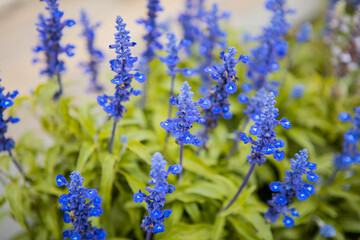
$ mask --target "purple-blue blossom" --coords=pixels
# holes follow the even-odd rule
[[[267,98],[267,93],[265,89],[261,88],[256,92],[255,96],[253,96],[249,99],[247,95],[241,92],[238,96],[238,100],[240,103],[247,104],[246,108],[242,111],[247,117],[249,119],[253,119],[251,120],[256,121],[260,120],[260,117]]]
[[[49,17],[45,17],[43,14],[39,14],[39,22],[36,24],[39,35],[39,44],[32,49],[36,53],[44,52],[44,58],[34,58],[33,62],[37,62],[41,61],[46,63],[45,68],[42,69],[40,73],[46,75],[50,78],[56,77],[59,84],[59,90],[54,97],[55,98],[59,97],[62,93],[62,89],[61,78],[60,73],[65,71],[65,65],[63,60],[59,59],[59,56],[63,53],[70,57],[74,56],[73,49],[75,48],[72,44],[63,45],[61,44],[62,32],[65,27],[70,27],[74,25],[75,21],[71,19],[61,20],[64,13],[58,9],[59,5],[57,0],[41,0],[47,3],[46,9],[49,13]]]
[[[297,83],[299,84],[294,85],[291,90],[291,94],[290,94],[292,98],[297,99],[298,99],[302,98],[305,92],[305,85],[301,83]]]
[[[169,209],[164,210],[164,205],[166,201],[166,194],[170,194],[175,191],[175,186],[168,184],[167,180],[169,173],[174,175],[178,174],[182,171],[182,167],[179,165],[174,165],[170,166],[165,171],[167,162],[163,158],[163,157],[160,153],[156,152],[153,156],[151,160],[152,163],[150,175],[152,178],[149,182],[150,185],[154,185],[154,188],[146,187],[145,190],[149,193],[147,194],[140,190],[133,195],[133,200],[137,203],[145,201],[147,204],[147,211],[150,215],[145,217],[142,221],[141,227],[146,231],[155,234],[165,231],[165,227],[163,223],[167,217],[169,217],[173,210]]]
[[[206,120],[202,118],[198,109],[197,106],[199,106],[204,109],[210,109],[211,105],[210,101],[202,98],[199,101],[195,102],[192,100],[193,92],[191,92],[191,88],[186,80],[182,85],[181,92],[176,99],[173,95],[170,99],[170,103],[176,106],[178,110],[175,118],[169,118],[165,121],[160,123],[160,126],[164,129],[174,137],[176,138],[176,142],[180,144],[192,144],[196,146],[199,146],[203,144],[203,142],[195,136],[190,133],[190,128],[191,129],[194,123],[204,124]]]
[[[105,94],[97,97],[98,104],[103,107],[104,111],[110,115],[115,121],[123,117],[124,113],[126,113],[126,108],[122,103],[129,101],[131,95],[137,96],[143,93],[139,90],[136,90],[131,87],[132,79],[134,79],[141,83],[145,81],[146,77],[144,74],[137,72],[133,73],[135,70],[133,65],[139,59],[133,56],[132,57],[130,47],[136,46],[136,42],[131,42],[129,34],[130,32],[125,29],[126,25],[123,20],[119,15],[116,20],[117,25],[115,26],[118,32],[114,34],[115,36],[115,43],[109,46],[110,49],[114,49],[117,55],[115,59],[111,60],[110,63],[112,71],[116,73],[114,77],[110,82],[115,85],[115,94],[111,96]]]
[[[296,40],[301,43],[304,43],[310,40],[312,32],[312,24],[308,22],[300,26],[300,27],[296,35]]]
[[[204,132],[200,133],[200,137],[204,143],[208,141],[209,129],[213,129],[217,126],[220,116],[222,116],[226,119],[232,119],[232,114],[230,110],[230,104],[228,100],[230,94],[234,94],[237,90],[236,81],[238,80],[237,73],[235,66],[240,62],[246,63],[251,59],[245,55],[241,55],[238,57],[236,57],[237,51],[234,47],[229,48],[227,54],[224,50],[220,54],[220,59],[224,62],[221,64],[215,65],[212,67],[207,67],[204,71],[212,76],[210,77],[218,83],[211,87],[207,98],[211,103],[211,108],[203,110],[203,117],[205,120],[205,127]]]
[[[279,110],[275,106],[276,103],[274,94],[271,91],[266,98],[264,103],[264,107],[261,113],[259,120],[255,121],[255,125],[251,126],[249,133],[257,137],[256,141],[252,136],[248,136],[244,133],[240,133],[240,140],[247,144],[249,141],[252,145],[251,154],[247,156],[249,164],[256,164],[260,166],[266,161],[265,155],[272,155],[278,161],[283,160],[285,156],[284,152],[279,149],[284,147],[284,141],[281,139],[276,139],[276,132],[274,129],[277,125],[281,125],[283,128],[288,129],[291,127],[291,123],[285,118],[280,119],[282,120],[276,120],[279,114]]]
[[[354,114],[353,118],[348,112],[342,112],[339,116],[340,121],[347,122],[351,122],[352,126],[344,135],[342,152],[334,155],[334,164],[336,169],[339,170],[345,169],[349,167],[354,163],[360,164],[360,154],[358,144],[360,141],[360,107],[356,107],[358,108],[354,108]]]
[[[309,182],[315,182],[318,180],[319,176],[312,171],[317,169],[317,164],[307,161],[308,157],[308,151],[305,149],[296,154],[295,155],[295,159],[290,159],[291,165],[291,171],[286,171],[285,182],[274,182],[270,184],[270,188],[272,192],[274,192],[272,199],[267,202],[270,206],[265,214],[265,218],[269,220],[272,224],[276,222],[280,216],[283,216],[283,222],[285,227],[290,227],[294,226],[294,221],[293,217],[300,217],[299,213],[297,212],[295,208],[289,208],[289,206],[292,202],[293,197],[297,196],[296,197],[298,200],[303,201],[307,199],[315,193],[315,187],[309,183],[303,182],[302,177],[304,174]]]
[[[18,94],[18,91],[8,92],[6,93],[4,92],[5,88],[0,85],[0,112],[1,116],[0,123],[0,152],[8,152],[11,157],[13,155],[12,154],[11,150],[15,147],[15,143],[13,139],[11,138],[6,137],[5,134],[7,133],[8,127],[9,124],[13,124],[19,122],[19,118],[13,117],[12,116],[6,117],[5,111],[10,107],[13,106],[14,102],[13,101]],[[1,78],[0,81],[1,83]]]
[[[69,184],[63,175],[59,175],[56,177],[57,187],[65,186],[69,189],[69,194],[64,194],[60,196],[59,201],[61,205],[61,210],[65,212],[62,220],[66,223],[71,223],[74,228],[63,231],[63,238],[66,239],[76,240],[85,239],[102,240],[106,238],[106,232],[101,228],[94,227],[89,219],[91,217],[99,217],[103,212],[101,207],[102,199],[97,190],[82,186],[84,179],[80,174],[81,173],[75,171],[71,173],[70,178],[71,180]]]
[[[335,237],[336,233],[336,231],[333,225],[329,224],[322,224],[324,225],[320,226],[320,235],[326,238],[330,238]]]
[[[83,30],[82,35],[86,40],[86,44],[87,50],[89,54],[89,61],[81,64],[85,69],[85,73],[90,75],[90,79],[89,90],[95,92],[103,90],[103,86],[99,84],[97,79],[98,75],[99,64],[104,60],[104,56],[101,50],[97,49],[94,45],[95,37],[95,30],[100,26],[100,22],[93,25],[90,24],[88,17],[85,11],[83,9],[81,12],[81,17],[80,21],[83,26]]]

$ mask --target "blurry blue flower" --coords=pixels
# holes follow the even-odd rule
[[[243,93],[239,94],[238,99],[240,103],[247,104],[247,105],[243,112],[248,118],[249,119],[253,119],[251,120],[256,121],[260,120],[261,113],[262,111],[267,98],[267,94],[266,89],[262,88],[257,91],[255,96],[251,97],[250,99]]]
[[[62,90],[61,84],[60,73],[64,71],[65,69],[64,61],[60,60],[58,56],[65,52],[67,56],[71,57],[74,55],[73,50],[75,47],[69,44],[65,45],[61,45],[60,40],[61,42],[62,32],[65,27],[70,27],[74,25],[75,21],[71,19],[64,20],[62,21],[63,12],[58,9],[59,5],[56,0],[41,0],[47,3],[46,11],[47,9],[50,15],[46,18],[43,14],[39,14],[39,21],[36,25],[39,33],[39,44],[33,48],[34,53],[44,52],[44,62],[46,62],[45,68],[41,70],[41,74],[46,74],[50,78],[57,76],[60,87],[59,94],[61,94]],[[34,58],[33,62],[37,62],[41,59],[37,58]]]
[[[167,36],[168,42],[166,46],[167,57],[159,57],[160,60],[167,65],[168,69],[167,73],[171,76],[175,78],[176,73],[179,72],[183,73],[186,76],[190,76],[192,75],[192,71],[186,68],[182,69],[181,69],[177,67],[180,60],[178,54],[181,49],[184,48],[188,47],[190,43],[186,40],[182,40],[177,45],[177,40],[175,34],[173,33],[168,33]]]
[[[0,123],[0,152],[8,152],[11,157],[13,155],[12,154],[11,150],[15,147],[15,143],[13,139],[12,138],[8,138],[4,135],[7,133],[9,123],[13,124],[19,122],[19,118],[11,117],[6,117],[5,110],[10,107],[14,105],[13,99],[18,95],[18,91],[14,91],[11,93],[9,92],[5,94],[4,92],[5,88],[0,85],[0,112],[1,116]],[[1,78],[0,81],[1,83]]]
[[[93,227],[89,218],[92,217],[98,217],[104,212],[101,208],[102,200],[96,189],[91,189],[83,187],[84,178],[79,174],[81,173],[75,171],[71,173],[70,177],[71,181],[69,184],[63,175],[58,175],[56,178],[57,186],[65,186],[69,188],[69,193],[60,196],[59,201],[61,205],[61,210],[65,212],[63,219],[65,223],[71,223],[74,228],[63,231],[63,238],[66,239],[70,238],[71,240],[84,239],[102,240],[106,238],[106,232],[101,228]]]
[[[203,115],[205,121],[205,128],[203,132],[199,136],[204,143],[208,141],[209,129],[215,128],[221,115],[226,119],[232,119],[232,114],[230,110],[230,104],[228,100],[230,94],[234,94],[237,90],[236,81],[238,80],[237,76],[237,72],[234,67],[240,62],[246,63],[250,60],[249,56],[241,55],[237,58],[236,56],[237,50],[232,47],[228,49],[228,53],[222,51],[220,54],[220,58],[223,62],[222,64],[216,65],[212,67],[207,67],[205,70],[217,84],[211,87],[208,97],[211,103],[211,108],[204,110]]]
[[[97,80],[99,64],[103,61],[104,57],[103,53],[98,49],[97,50],[94,46],[95,34],[95,29],[99,27],[101,25],[98,23],[94,25],[90,25],[89,20],[84,10],[82,10],[81,13],[81,18],[80,20],[83,26],[83,30],[82,35],[86,38],[86,42],[87,50],[90,56],[90,58],[89,62],[81,64],[85,69],[85,73],[90,74],[91,78],[90,79],[90,83],[89,90],[92,91],[101,91],[104,87],[100,85]]]
[[[117,25],[116,28],[118,31],[115,35],[115,44],[109,45],[110,49],[114,49],[117,55],[115,59],[111,60],[110,63],[112,71],[116,73],[114,77],[111,81],[115,86],[115,92],[114,96],[111,96],[104,94],[102,96],[98,96],[97,100],[99,105],[103,107],[104,111],[110,115],[110,117],[116,120],[123,117],[123,115],[126,111],[126,109],[122,102],[130,101],[130,96],[133,95],[137,96],[141,94],[141,90],[135,90],[131,87],[131,83],[133,78],[141,83],[145,81],[146,77],[145,75],[138,72],[132,73],[135,69],[134,70],[133,64],[137,61],[137,57],[132,57],[130,47],[136,46],[136,43],[130,41],[129,31],[125,29],[126,25],[123,20],[119,15],[116,20]]]
[[[305,90],[305,85],[300,83],[295,85],[294,85],[291,91],[291,97],[297,99],[302,98],[304,94]]]
[[[271,223],[275,223],[280,216],[283,215],[283,220],[284,226],[288,227],[292,227],[294,225],[294,221],[292,217],[300,217],[299,213],[293,208],[290,209],[289,206],[292,202],[292,198],[296,196],[297,200],[303,201],[309,198],[309,196],[315,194],[315,187],[311,184],[303,182],[302,177],[304,174],[307,176],[307,180],[311,182],[315,182],[319,179],[318,175],[313,172],[317,167],[315,163],[307,162],[308,154],[307,150],[306,149],[299,151],[299,154],[295,154],[295,159],[290,159],[291,165],[291,171],[286,171],[285,182],[274,182],[270,184],[270,188],[272,192],[274,192],[272,200],[268,201],[270,207],[265,214],[265,218],[267,218]]]
[[[312,27],[311,23],[307,22],[302,25],[301,26],[298,31],[296,35],[296,40],[301,43],[304,43],[310,40],[312,32]]]
[[[284,147],[284,141],[280,139],[276,139],[276,132],[272,129],[278,125],[282,125],[283,128],[288,129],[291,127],[291,124],[285,117],[280,120],[276,120],[279,114],[278,109],[274,107],[276,103],[274,94],[271,91],[262,104],[264,106],[261,112],[260,118],[255,121],[255,125],[251,126],[249,133],[258,137],[255,141],[250,135],[248,136],[244,133],[241,134],[240,140],[246,143],[250,142],[253,146],[252,145],[251,155],[248,155],[248,164],[256,164],[260,166],[266,161],[265,155],[272,155],[278,161],[283,160],[285,156],[284,152],[278,149]]]
[[[168,132],[173,134],[171,135],[176,138],[176,141],[180,144],[192,144],[196,146],[199,146],[203,144],[203,142],[190,133],[193,123],[205,124],[205,119],[201,118],[199,110],[195,107],[198,105],[204,109],[208,109],[212,106],[209,100],[201,99],[197,102],[193,102],[192,97],[194,92],[191,92],[191,88],[186,80],[182,85],[181,92],[176,99],[173,95],[170,99],[170,103],[178,108],[178,112],[176,113],[176,117],[171,119],[170,118],[163,122],[159,125]]]
[[[335,237],[336,233],[334,226],[330,224],[325,224],[320,227],[320,235],[321,235],[326,238],[330,238]]]
[[[148,0],[147,8],[148,10],[146,19],[140,19],[136,22],[145,26],[146,33],[143,38],[146,43],[145,51],[141,54],[141,62],[140,66],[144,71],[148,71],[148,63],[152,61],[156,56],[155,51],[158,49],[162,49],[162,45],[158,39],[161,35],[157,21],[157,13],[163,10],[160,4],[160,0]]]
[[[171,193],[175,191],[175,187],[167,183],[167,179],[169,174],[173,174],[174,175],[178,174],[182,171],[182,167],[178,165],[169,166],[167,171],[164,169],[167,163],[163,158],[161,154],[157,152],[153,156],[151,160],[152,162],[150,175],[152,178],[149,182],[150,185],[155,185],[154,188],[146,187],[145,189],[148,193],[148,195],[140,190],[133,195],[133,200],[138,203],[144,201],[147,203],[147,212],[149,212],[149,216],[145,216],[145,217],[142,221],[141,227],[146,230],[145,231],[154,233],[154,234],[165,231],[165,228],[163,224],[165,218],[169,217],[173,210],[169,209],[163,210],[166,199],[166,194]]]
[[[360,154],[358,144],[360,140],[360,106],[354,109],[354,115],[352,119],[350,114],[346,112],[342,112],[339,116],[339,120],[345,122],[349,121],[352,123],[352,127],[344,134],[343,148],[341,153],[334,154],[334,164],[337,170],[340,170],[348,168],[354,163],[360,163]]]

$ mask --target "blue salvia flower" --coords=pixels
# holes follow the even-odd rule
[[[200,90],[202,94],[208,94],[208,88],[211,83],[211,79],[208,74],[204,70],[205,68],[214,64],[214,52],[215,48],[219,46],[222,49],[226,48],[226,39],[227,35],[225,31],[221,30],[219,23],[220,20],[229,17],[229,13],[219,13],[218,4],[213,4],[212,10],[207,12],[203,13],[202,20],[206,26],[206,32],[202,32],[199,35],[199,52],[203,57],[203,61],[199,68],[199,72],[202,78],[202,86]]]
[[[354,109],[354,114],[353,118],[349,113],[345,112],[341,113],[339,116],[340,121],[345,122],[351,122],[352,126],[344,135],[344,137],[342,153],[336,154],[335,153],[334,160],[335,169],[340,170],[345,169],[349,167],[354,163],[360,164],[360,154],[358,144],[360,141],[360,106]]]
[[[97,194],[99,192],[95,189],[84,188],[83,184],[84,178],[79,174],[81,173],[75,171],[71,173],[70,177],[71,181],[69,184],[63,175],[58,175],[56,178],[57,186],[64,186],[68,187],[70,193],[61,195],[58,202],[62,205],[61,210],[65,212],[63,219],[65,223],[71,223],[74,228],[63,231],[63,238],[66,239],[70,238],[72,240],[88,239],[99,240],[105,239],[107,233],[101,228],[94,227],[89,220],[90,217],[99,217],[103,212],[102,207],[101,209],[102,200],[101,196]]]
[[[290,227],[294,226],[294,221],[293,217],[300,217],[299,213],[297,212],[295,208],[289,208],[289,206],[292,202],[293,197],[297,196],[296,197],[298,200],[303,201],[309,198],[309,196],[315,194],[315,187],[311,184],[303,182],[302,177],[305,174],[309,182],[316,182],[319,177],[313,170],[316,170],[317,166],[316,164],[311,162],[307,162],[308,156],[308,152],[306,149],[299,151],[299,154],[295,154],[295,159],[290,159],[291,165],[291,171],[286,171],[285,182],[274,182],[270,184],[270,188],[272,192],[274,192],[272,200],[268,201],[268,203],[270,206],[268,210],[265,214],[265,218],[267,218],[271,223],[275,223],[280,216],[283,215],[283,222],[285,227]]]
[[[216,127],[220,116],[222,116],[226,119],[232,118],[232,114],[230,110],[230,104],[228,100],[230,94],[234,94],[237,90],[236,81],[238,80],[237,76],[237,72],[234,68],[240,61],[246,63],[250,60],[249,56],[241,55],[237,58],[236,56],[237,50],[232,47],[228,49],[228,54],[223,51],[220,54],[220,58],[224,63],[211,67],[207,67],[205,70],[206,73],[210,74],[212,78],[217,82],[217,85],[212,86],[210,90],[208,97],[211,103],[211,108],[204,110],[203,114],[203,118],[206,120],[205,125],[205,129],[200,134],[202,141],[207,142],[209,133],[209,129],[212,129]]]
[[[201,98],[198,102],[193,102],[192,97],[194,93],[191,92],[191,88],[186,80],[182,85],[181,92],[176,99],[173,95],[170,99],[170,103],[178,108],[178,111],[175,118],[169,118],[165,121],[161,122],[160,126],[168,132],[173,134],[171,135],[176,138],[176,142],[180,144],[192,144],[196,146],[200,146],[204,143],[189,132],[195,122],[200,124],[204,124],[205,120],[200,116],[200,111],[196,108],[199,104],[201,108],[206,109],[210,109],[211,105],[210,101]]]
[[[73,50],[75,48],[72,44],[63,45],[60,43],[62,36],[62,32],[65,27],[70,27],[74,25],[75,21],[71,19],[64,20],[62,21],[63,12],[58,9],[59,5],[56,0],[41,0],[47,3],[46,11],[47,9],[50,15],[46,18],[43,14],[39,14],[39,21],[36,25],[39,33],[39,44],[33,48],[34,53],[44,52],[45,57],[44,62],[46,62],[46,66],[42,71],[41,69],[41,74],[46,74],[49,78],[56,77],[58,81],[59,85],[59,90],[54,97],[57,98],[62,94],[62,89],[61,78],[60,73],[64,71],[65,69],[64,61],[59,59],[59,55],[65,52],[67,56],[71,57],[74,55]],[[37,62],[41,59],[37,58],[34,58],[33,62]]]
[[[11,93],[9,92],[5,94],[4,92],[5,88],[0,85],[0,112],[1,116],[0,123],[0,152],[8,152],[11,157],[13,155],[12,154],[11,150],[15,147],[15,143],[13,139],[5,136],[7,132],[8,128],[8,124],[13,124],[19,122],[19,118],[14,117],[10,116],[11,117],[6,117],[5,110],[14,105],[13,99],[18,95],[18,91],[14,91]],[[0,81],[1,83],[1,78]]]
[[[302,25],[301,26],[298,31],[296,35],[296,40],[301,43],[304,43],[309,41],[311,37],[312,31],[312,27],[311,23],[307,22]]]
[[[281,124],[283,128],[288,129],[291,127],[291,123],[285,118],[280,119],[282,120],[276,120],[279,114],[279,110],[275,106],[276,103],[274,94],[270,92],[266,99],[264,104],[264,108],[261,113],[259,120],[255,122],[255,125],[251,126],[249,131],[251,135],[257,136],[256,141],[249,135],[247,137],[245,133],[241,133],[240,140],[247,144],[249,141],[252,145],[251,155],[247,156],[249,164],[256,164],[260,166],[266,161],[265,155],[272,155],[278,161],[283,160],[285,156],[284,152],[279,150],[280,148],[284,147],[284,141],[280,139],[276,139],[276,133],[273,128]]]
[[[148,71],[148,63],[152,61],[156,56],[155,50],[162,49],[162,44],[159,42],[159,38],[161,35],[157,21],[157,16],[158,12],[163,10],[160,4],[159,0],[148,0],[147,8],[148,10],[147,15],[147,19],[139,19],[137,22],[140,24],[144,24],[146,32],[143,38],[146,42],[145,50],[142,54],[141,62],[141,66],[144,71]]]
[[[182,167],[178,165],[169,166],[166,172],[165,167],[167,163],[163,158],[161,154],[157,152],[153,156],[151,160],[152,162],[150,175],[152,178],[149,182],[150,185],[155,185],[154,188],[146,187],[145,189],[148,193],[148,195],[140,190],[133,195],[133,200],[137,203],[144,201],[147,203],[147,212],[149,212],[149,216],[145,216],[145,217],[142,221],[141,227],[149,233],[154,233],[154,234],[165,231],[165,228],[163,224],[165,218],[169,217],[173,210],[169,209],[164,210],[164,205],[166,201],[166,194],[171,193],[175,191],[175,187],[167,182],[168,175],[171,174],[175,175],[180,173],[182,171]]]
[[[83,26],[83,29],[82,36],[86,38],[86,42],[87,50],[90,56],[90,58],[89,62],[83,63],[82,65],[85,69],[85,73],[90,75],[90,81],[89,90],[92,91],[100,91],[104,88],[97,82],[99,64],[104,60],[104,56],[102,51],[96,48],[95,48],[94,44],[95,36],[95,31],[100,25],[100,23],[96,23],[95,25],[90,25],[90,23],[86,13],[83,9],[81,12],[81,18],[80,20]]]
[[[297,99],[302,98],[304,96],[305,90],[305,85],[301,83],[294,85],[291,90],[291,94],[290,94],[292,98]]]
[[[247,76],[252,82],[252,88],[257,90],[264,87],[267,90],[275,90],[278,85],[278,82],[268,82],[268,74],[279,70],[279,65],[278,60],[282,58],[287,54],[288,48],[288,43],[282,37],[287,34],[290,26],[286,19],[285,16],[293,11],[287,10],[285,6],[286,0],[268,0],[265,5],[267,9],[273,12],[273,15],[270,21],[270,25],[264,28],[262,34],[257,38],[259,42],[259,46],[255,48],[251,49],[252,60],[249,65]]]
[[[132,57],[130,47],[136,46],[136,43],[130,41],[129,31],[125,29],[126,25],[123,20],[119,15],[116,20],[116,28],[118,31],[115,35],[115,44],[109,45],[110,49],[114,49],[117,55],[115,59],[111,60],[110,63],[112,71],[116,73],[114,77],[111,81],[115,86],[115,92],[114,96],[110,96],[105,94],[96,98],[100,106],[103,106],[104,111],[110,115],[115,121],[123,117],[123,114],[127,111],[123,103],[130,100],[130,96],[133,95],[137,96],[141,94],[141,90],[134,90],[131,86],[132,81],[133,77],[134,79],[141,83],[145,81],[146,77],[145,75],[138,72],[132,73],[135,70],[133,66],[136,61],[137,61],[137,57]]]
[[[168,70],[167,71],[168,75],[172,77],[175,77],[177,73],[182,73],[186,76],[190,76],[192,75],[192,71],[186,68],[182,69],[178,68],[178,64],[181,60],[178,55],[179,55],[179,51],[183,48],[187,48],[190,44],[190,42],[186,40],[181,40],[178,44],[176,37],[174,33],[168,33],[167,36],[168,42],[166,46],[166,50],[167,56],[165,57],[159,57],[160,60],[167,65]]]
[[[205,11],[203,9],[203,0],[186,0],[185,10],[184,13],[180,14],[178,21],[180,22],[183,32],[183,39],[190,41],[192,45],[193,44],[197,41],[201,32],[201,30],[199,27],[199,23]],[[191,55],[191,52],[189,48],[188,50],[188,54]]]
[[[320,235],[326,238],[331,238],[335,237],[336,233],[336,231],[333,225],[329,224],[324,224],[320,226]]]

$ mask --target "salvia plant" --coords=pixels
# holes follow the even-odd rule
[[[101,23],[97,23],[93,25],[90,24],[88,17],[85,11],[83,9],[81,12],[81,17],[80,21],[83,26],[83,30],[82,35],[86,40],[86,44],[87,50],[89,54],[89,61],[85,63],[80,64],[85,68],[85,73],[90,75],[90,79],[89,90],[94,92],[103,90],[103,86],[98,83],[98,78],[99,64],[104,60],[104,55],[102,51],[98,49],[94,46],[95,38],[95,29],[99,27]]]
[[[74,25],[75,21],[71,19],[62,20],[63,12],[59,10],[59,4],[57,0],[41,0],[47,3],[46,10],[48,11],[48,15],[46,18],[43,14],[39,14],[39,21],[36,25],[39,36],[39,41],[38,45],[34,47],[33,52],[38,53],[43,52],[44,57],[40,58],[37,57],[32,61],[37,62],[41,61],[45,63],[45,67],[41,71],[40,73],[46,75],[50,78],[56,78],[59,86],[59,89],[54,96],[54,98],[58,98],[62,93],[63,89],[62,85],[61,74],[65,70],[65,66],[64,61],[60,59],[60,55],[64,53],[70,57],[74,56],[74,51],[73,53],[74,45],[69,44],[65,45],[61,44],[62,32],[65,27],[70,27]]]
[[[224,29],[222,21],[230,16],[221,1],[183,0],[185,7],[178,15],[172,14],[167,23],[172,29],[161,28],[158,18],[162,9],[160,0],[144,1],[144,15],[139,22],[145,26],[145,36],[138,42],[142,52],[137,59],[133,54],[135,45],[122,17],[116,17],[115,41],[108,47],[116,52],[110,61],[112,93],[99,93],[97,98],[87,92],[84,97],[62,90],[62,73],[71,66],[65,55],[73,56],[73,46],[62,43],[63,30],[75,24],[73,20],[64,20],[57,0],[46,0],[48,15],[40,15],[37,27],[40,38],[34,50],[42,54],[36,57],[44,63],[42,73],[51,79],[36,88],[27,96],[0,86],[1,137],[0,142],[0,200],[1,239],[78,239],[201,240],[244,239],[248,240],[299,239],[358,239],[360,235],[360,180],[360,115],[358,10],[359,0],[340,0],[328,1],[327,17],[321,14],[311,19],[311,23],[290,24],[288,17],[293,11],[285,0],[263,0],[270,14],[268,23],[244,43],[230,24]],[[81,58],[86,71],[82,80],[90,78],[90,90],[102,90],[106,76],[99,71],[100,63],[107,57],[100,51],[104,46],[96,42],[97,25],[83,12],[80,19],[81,26],[74,35],[88,52]],[[13,219],[21,228],[12,237],[4,217]],[[147,79],[147,96],[138,104],[133,96],[144,95],[138,88]],[[173,33],[178,27],[184,31],[182,36]],[[25,124],[32,127],[23,134]]]

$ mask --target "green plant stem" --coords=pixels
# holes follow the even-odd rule
[[[114,152],[113,151],[113,146],[115,133],[116,127],[118,120],[113,119],[115,120],[114,121],[112,129],[111,137],[109,142],[108,151],[110,153]]]
[[[169,100],[168,117],[168,119],[171,118],[173,105],[170,103],[170,99],[171,97],[174,93],[174,86],[175,76],[172,76],[171,83],[170,95]],[[170,134],[168,131],[166,134],[164,145],[164,152],[166,153],[168,141],[170,136]]]
[[[146,240],[150,240],[152,235],[153,234],[149,231],[148,231],[146,236]]]
[[[224,211],[225,211],[231,207],[234,203],[246,185],[247,184],[250,177],[253,172],[254,169],[256,164],[254,163],[253,163],[250,168],[245,178],[240,187],[236,193],[235,195],[230,202],[223,210]]]
[[[18,162],[14,157],[15,156],[13,156],[11,151],[8,151],[9,154],[11,158],[13,163],[21,175],[26,179],[24,172],[22,168]]]
[[[59,87],[59,89],[55,94],[53,98],[55,99],[53,100],[56,100],[62,95],[63,91],[62,83],[61,78],[60,72],[59,74],[58,72],[56,76]]]
[[[183,155],[184,145],[182,142],[180,146],[179,157],[180,161],[179,162],[180,166],[183,167]],[[178,183],[180,186],[182,182],[183,172],[183,171],[181,171],[178,176]]]

